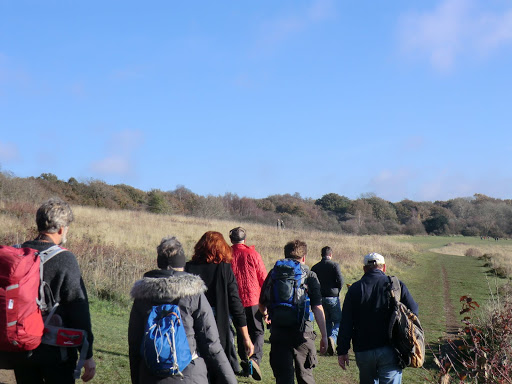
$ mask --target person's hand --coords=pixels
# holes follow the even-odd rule
[[[244,343],[246,354],[246,356],[251,357],[254,353],[254,346],[250,338],[246,338],[245,340],[244,338]]]
[[[93,358],[92,357],[89,359],[85,360],[84,365],[84,372],[81,378],[84,382],[88,382],[89,381],[95,376],[96,370],[96,364]]]
[[[268,313],[266,313],[265,315],[264,313],[263,319],[267,325],[270,324],[271,324],[271,320],[268,315]]]
[[[324,355],[325,354],[327,350],[328,342],[327,336],[324,337],[323,336],[320,342],[320,354]]]
[[[340,355],[338,356],[338,360],[340,367],[344,370],[346,370],[346,367],[350,366],[349,365],[349,359],[348,354],[344,354],[346,355]]]

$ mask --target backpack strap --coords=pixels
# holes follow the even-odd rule
[[[83,331],[84,333],[83,342],[82,346],[80,350],[80,356],[78,361],[77,362],[76,367],[74,371],[74,377],[77,381],[80,377],[81,371],[84,365],[86,358],[87,352],[89,347],[89,343],[87,337],[87,332]]]
[[[40,268],[40,278],[39,297],[37,303],[43,313],[49,310],[48,305],[46,301],[46,292],[48,292],[50,299],[51,306],[50,310],[54,309],[55,305],[55,301],[52,292],[48,283],[43,280],[43,276],[44,264],[49,260],[61,252],[66,250],[58,245],[53,245],[47,249],[38,253],[39,257],[41,261]],[[50,313],[53,315],[54,310]]]
[[[400,302],[401,294],[401,288],[400,283],[397,277],[395,276],[388,276],[389,284],[389,291],[390,297],[396,301],[397,303]]]

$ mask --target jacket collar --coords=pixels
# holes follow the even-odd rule
[[[171,301],[179,298],[198,295],[205,292],[207,289],[202,279],[198,276],[186,273],[174,273],[171,271],[162,271],[163,273],[152,273],[152,271],[144,276],[142,279],[136,282],[131,290],[130,294],[133,299],[160,300],[167,300]],[[159,276],[157,277],[150,277],[152,276]]]

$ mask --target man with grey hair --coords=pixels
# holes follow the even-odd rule
[[[199,276],[183,272],[185,264],[185,254],[181,244],[176,237],[165,237],[157,248],[157,264],[159,269],[153,270],[144,274],[143,278],[135,283],[131,291],[131,295],[134,301],[130,315],[128,333],[129,353],[131,380],[133,384],[157,383],[208,383],[208,374],[214,374],[217,379],[216,383],[236,384],[237,380],[220,342],[218,331],[212,309],[205,295],[206,286]],[[192,360],[182,372],[182,376],[178,375],[165,377],[156,376],[149,370],[140,354],[146,321],[153,306],[168,303],[178,305],[192,356]]]
[[[81,275],[80,269],[75,254],[65,249],[46,262],[43,269],[43,280],[50,286],[55,302],[59,303],[55,313],[61,317],[64,327],[78,329],[86,331],[89,345],[84,366],[84,372],[81,377],[84,382],[91,380],[95,375],[96,364],[93,358],[93,338],[87,293]],[[74,372],[77,361],[77,350],[73,348],[66,348],[68,357],[62,356],[60,347],[42,344],[31,353],[17,361],[14,370],[17,382],[29,384],[40,383],[75,383]],[[20,246],[32,248],[40,252],[46,250],[55,245],[60,245],[66,242],[69,226],[74,219],[72,211],[68,203],[55,196],[42,204],[36,214],[36,221],[39,235],[33,240],[25,242]]]
[[[342,320],[337,342],[338,363],[344,371],[349,363],[348,352],[352,341],[361,384],[400,384],[402,379],[402,369],[399,363],[399,359],[390,343],[389,333],[389,322],[392,308],[389,304],[389,293],[388,289],[390,281],[386,273],[386,266],[384,257],[377,253],[373,252],[364,256],[363,263],[364,274],[362,278],[350,286],[344,300],[342,312]],[[400,281],[401,294],[400,301],[410,309],[413,313],[418,314],[418,306],[409,292],[405,284]]]

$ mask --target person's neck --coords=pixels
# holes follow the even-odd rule
[[[56,244],[58,244],[56,240],[57,240],[55,234],[47,233],[39,233],[37,237],[34,239],[37,241],[46,242],[50,242]]]

